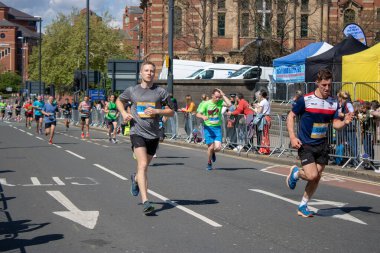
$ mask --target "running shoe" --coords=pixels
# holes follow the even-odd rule
[[[152,210],[153,212],[155,208],[154,207],[149,201],[145,201],[143,204],[143,212],[146,214],[148,214],[152,212]]]
[[[297,210],[298,215],[303,217],[306,218],[312,217],[314,216],[314,212],[309,210],[307,206],[308,205],[303,205],[298,207],[298,212]]]
[[[109,138],[109,142],[111,143],[112,142],[112,138],[110,136]]]
[[[207,165],[207,169],[208,171],[212,170],[212,163],[208,163]]]
[[[29,126],[28,129],[31,129],[33,127]]]
[[[139,192],[139,189],[136,179],[135,180],[136,175],[137,174],[133,173],[130,178],[131,178],[131,187],[130,191],[133,196],[138,196]]]
[[[119,141],[116,140],[116,138],[112,138],[112,143],[115,144]]]
[[[49,144],[52,145],[53,144],[52,140],[49,140]]]
[[[290,172],[286,179],[286,183],[288,187],[292,190],[294,190],[296,186],[298,179],[294,177],[294,174],[299,171],[298,167],[297,166],[293,166],[290,168]]]
[[[86,135],[86,138],[89,138],[90,136],[88,132]]]
[[[215,152],[213,152],[212,157],[212,162],[215,163],[216,161],[216,156]]]
[[[85,136],[83,132],[82,131],[81,135],[82,140]]]
[[[39,132],[40,135],[42,135],[42,129],[40,129]]]

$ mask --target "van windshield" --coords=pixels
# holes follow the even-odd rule
[[[197,76],[198,74],[204,70],[205,69],[200,69],[194,72],[194,73],[187,77],[190,78]]]
[[[240,69],[235,72],[229,76],[229,78],[234,77],[236,77],[242,74],[247,71],[247,70],[251,68],[252,67],[244,67]]]

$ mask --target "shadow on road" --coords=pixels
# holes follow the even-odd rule
[[[163,166],[178,165],[184,165],[184,163],[154,163],[149,166]]]
[[[215,170],[222,170],[229,171],[244,170],[257,170],[257,168],[251,168],[247,167],[249,168],[215,168]]]
[[[10,170],[3,170],[1,171],[0,172],[1,173],[5,173],[14,172],[16,171]]]
[[[157,213],[174,208],[176,206],[174,205],[189,206],[204,205],[217,204],[220,202],[214,199],[207,199],[205,200],[171,200],[171,202],[167,201],[168,202],[152,202],[155,204],[162,205],[161,208],[155,210],[147,216],[157,216]],[[172,204],[173,201],[176,204]]]
[[[183,157],[179,156],[160,156],[157,158],[161,158],[176,159],[176,158],[181,159],[189,158],[191,157],[187,157],[181,156]]]
[[[357,207],[349,207],[333,208],[319,209],[318,213],[316,215],[324,217],[329,216],[331,216],[339,214],[349,213],[358,211],[366,213],[376,214],[380,214],[379,212],[375,212],[370,210],[374,207],[363,206],[359,206]]]
[[[51,241],[63,239],[65,237],[61,234],[53,234],[35,237],[31,239],[22,239],[18,238],[20,234],[26,233],[40,229],[50,224],[51,223],[32,224],[30,220],[18,220],[16,221],[12,220],[11,214],[8,210],[8,205],[7,201],[14,199],[16,197],[6,197],[2,187],[0,183],[0,185],[0,223],[0,252],[7,251],[16,250],[22,253],[27,252],[25,247],[29,246],[47,243]]]

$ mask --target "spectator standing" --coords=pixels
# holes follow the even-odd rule
[[[239,124],[239,128],[238,129],[239,133],[244,133],[243,135],[239,134],[238,135],[238,140],[241,144],[236,147],[235,151],[240,151],[243,147],[244,140],[242,138],[246,137],[247,135],[247,127],[251,122],[253,120],[254,112],[250,107],[249,103],[245,100],[243,94],[239,92],[236,96],[237,105],[236,109],[232,112],[227,112],[228,117],[229,116],[233,116],[238,117],[238,115],[242,115],[243,113],[245,120],[241,121],[246,123],[244,124]]]
[[[255,112],[257,113],[256,117],[260,117],[259,114],[263,115],[261,120],[257,126],[257,142],[259,147],[260,147],[258,151],[260,154],[270,154],[270,146],[269,131],[271,124],[271,120],[270,116],[271,110],[269,101],[267,99],[267,93],[265,90],[261,90],[258,95],[258,99],[259,103],[255,105]]]
[[[185,99],[186,101],[186,106],[185,108],[181,108],[180,111],[184,113],[185,121],[185,131],[188,136],[190,136],[195,125],[196,125],[194,116],[196,112],[197,108],[193,100],[192,99],[191,95],[186,95]]]

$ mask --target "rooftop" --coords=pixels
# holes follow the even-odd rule
[[[12,19],[24,20],[31,21],[38,21],[39,19],[32,16],[14,8],[8,6],[1,2],[0,3],[0,8],[9,8],[8,16],[9,15]]]

